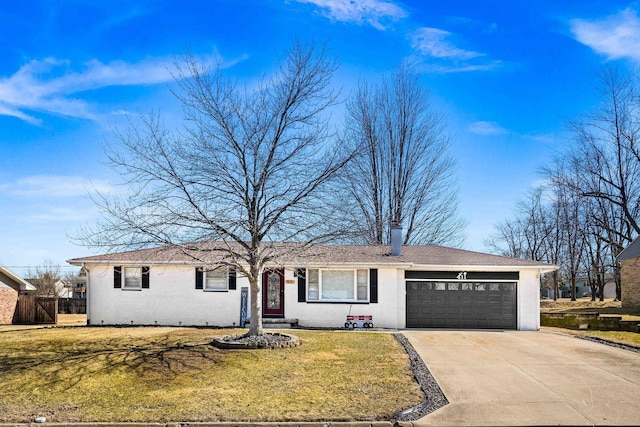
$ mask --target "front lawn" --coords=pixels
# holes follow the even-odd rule
[[[209,345],[213,338],[238,331],[188,328],[99,328],[77,327],[32,330],[0,333],[0,422],[32,422],[37,416],[45,416],[49,422],[118,422],[292,421],[389,419],[394,413],[423,402],[424,397],[413,377],[406,353],[392,335],[383,333],[294,331],[303,344],[293,349],[236,351],[219,350]]]

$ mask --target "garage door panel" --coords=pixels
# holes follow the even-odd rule
[[[485,282],[481,283],[463,282],[415,282],[407,281],[407,316],[407,327],[462,328],[486,328],[515,329],[517,325],[516,294],[516,283],[495,283]]]

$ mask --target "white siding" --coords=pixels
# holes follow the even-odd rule
[[[109,325],[126,324],[145,325],[228,326],[239,325],[241,287],[249,287],[248,279],[238,276],[237,289],[224,292],[209,292],[195,289],[195,268],[187,266],[152,266],[150,270],[150,289],[124,290],[113,287],[113,266],[91,266],[87,292],[89,321],[93,325]],[[361,304],[339,303],[298,302],[298,287],[293,268],[285,270],[285,317],[297,319],[301,327],[344,327],[347,314],[360,315],[372,315],[374,327],[401,329],[406,327],[406,289],[403,270],[394,268],[378,268],[378,303]],[[522,330],[538,330],[540,326],[539,313],[539,269],[526,269],[520,271],[517,294],[517,308],[518,312],[517,329]]]
[[[397,305],[396,316],[397,314],[396,323],[398,329],[402,329],[406,328],[406,293],[405,274],[405,270],[396,270],[397,291],[396,297]]]
[[[378,269],[378,303],[363,304],[310,302],[298,302],[297,284],[285,284],[285,317],[299,319],[299,325],[305,327],[330,327],[335,328],[344,327],[347,315],[372,315],[374,327],[397,328],[404,326],[398,322],[400,317],[398,299],[399,288],[404,288],[404,282],[398,282],[399,272],[395,269]],[[285,274],[285,280],[293,280],[293,270],[287,270]],[[401,315],[404,316],[404,310]]]
[[[518,283],[517,298],[518,321],[517,328],[519,330],[529,331],[533,330],[536,331],[540,329],[540,295],[539,270],[536,269],[520,270],[520,279]]]
[[[249,285],[247,279],[238,277],[236,290],[230,290],[226,292],[208,292],[195,288],[195,268],[184,266],[150,266],[150,289],[128,290],[113,288],[113,266],[92,266],[90,270],[90,277],[88,297],[89,312],[88,317],[91,325],[115,325],[119,324],[152,325],[188,325],[232,326],[239,323],[240,303],[240,287]]]

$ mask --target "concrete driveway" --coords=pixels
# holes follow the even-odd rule
[[[450,403],[413,423],[414,426],[516,425],[640,425],[640,354],[551,332],[485,331],[417,331],[403,332],[420,355],[446,396]]]

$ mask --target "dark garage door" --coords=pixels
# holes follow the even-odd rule
[[[517,329],[516,288],[516,283],[446,282],[429,282],[407,281],[406,308],[407,328],[482,328]]]

